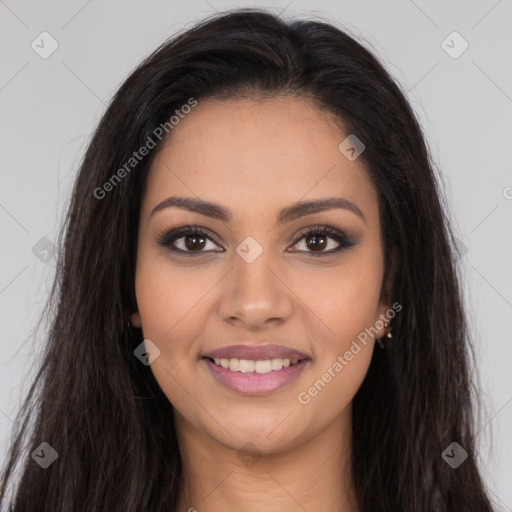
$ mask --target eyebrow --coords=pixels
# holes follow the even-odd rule
[[[315,200],[298,202],[279,211],[277,218],[277,224],[290,222],[304,216],[336,208],[346,209],[354,213],[358,216],[366,223],[366,219],[358,206],[346,199],[337,197],[333,197]],[[218,204],[196,198],[171,196],[154,207],[150,214],[151,217],[158,212],[167,208],[174,207],[190,211],[226,222],[230,222],[234,219],[230,210]]]

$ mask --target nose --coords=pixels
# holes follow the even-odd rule
[[[222,320],[241,326],[249,330],[260,329],[270,323],[282,323],[290,317],[293,311],[293,294],[278,270],[272,267],[271,260],[263,253],[254,261],[249,263],[237,256],[234,262],[234,267],[226,277],[219,312]]]

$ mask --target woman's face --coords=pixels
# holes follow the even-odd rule
[[[138,308],[131,320],[160,351],[149,367],[174,408],[177,427],[238,450],[249,442],[262,452],[274,453],[308,441],[335,423],[350,424],[351,402],[366,375],[375,341],[365,330],[378,326],[376,337],[385,335],[381,320],[389,305],[380,300],[383,275],[383,254],[376,192],[359,159],[349,159],[338,147],[347,137],[333,120],[304,98],[258,100],[202,101],[174,127],[169,138],[153,163],[141,211],[136,271],[136,293]],[[153,209],[169,198],[187,198],[199,206],[192,211],[175,205]],[[167,236],[168,247],[158,242],[172,231],[191,224],[201,228],[201,233],[179,233],[173,239]],[[324,209],[304,204],[328,199],[345,200],[346,204]],[[308,228],[331,228],[333,232],[301,235]],[[268,350],[269,345],[280,345],[282,352]],[[201,202],[215,203],[216,207],[201,206]],[[224,354],[212,353],[226,347]],[[297,363],[287,367],[287,359]]]

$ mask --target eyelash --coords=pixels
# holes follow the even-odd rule
[[[329,226],[314,226],[303,230],[293,244],[295,245],[304,238],[310,236],[326,236],[338,242],[339,246],[327,252],[298,251],[293,252],[305,253],[314,257],[319,257],[331,255],[343,251],[357,244],[352,242],[345,234]],[[158,238],[157,243],[172,252],[182,255],[190,255],[194,256],[199,255],[210,251],[186,251],[172,247],[172,243],[181,238],[192,235],[201,235],[213,242],[219,244],[218,240],[208,231],[198,226],[184,226],[166,233]],[[217,253],[222,251],[213,251]]]

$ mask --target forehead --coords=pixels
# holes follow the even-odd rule
[[[377,214],[377,196],[361,160],[350,161],[337,148],[347,136],[339,122],[308,99],[293,97],[257,100],[243,99],[219,101],[203,100],[175,126],[155,159],[148,177],[148,186],[143,208],[146,215],[159,202],[172,195],[185,195],[224,204],[238,212],[246,208],[263,213],[302,200],[339,196],[355,202],[372,217]]]

